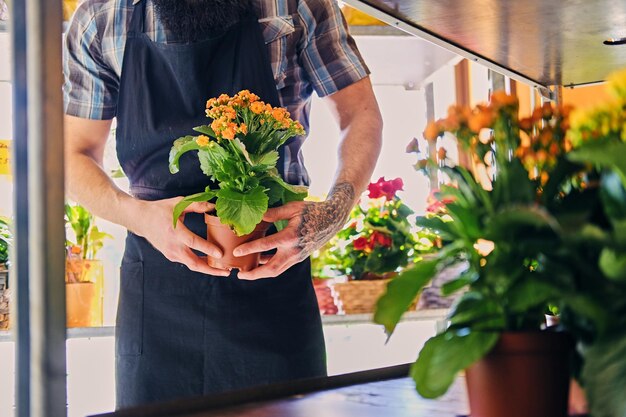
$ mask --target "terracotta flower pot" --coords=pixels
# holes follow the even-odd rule
[[[568,409],[568,393],[570,381],[569,358],[573,348],[573,341],[567,334],[555,332],[508,332],[502,334],[500,340],[489,354],[466,370],[466,377],[471,413],[471,417],[566,417]]]
[[[102,326],[103,322],[104,271],[102,262],[98,260],[66,259],[66,322],[68,328],[75,327],[95,327]]]
[[[241,257],[235,257],[232,252],[236,247],[244,243],[261,238],[265,235],[271,223],[262,222],[256,227],[252,233],[242,236],[238,236],[226,225],[222,224],[217,216],[205,214],[205,221],[207,225],[207,239],[218,246],[223,251],[223,257],[218,259],[208,256],[207,261],[210,266],[221,269],[238,269],[242,271],[247,271],[259,266],[260,254],[258,253],[252,254]]]

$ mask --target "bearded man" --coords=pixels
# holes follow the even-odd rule
[[[335,0],[84,0],[73,17],[65,39],[65,111],[67,188],[70,196],[98,216],[126,227],[129,231],[121,269],[120,295],[116,328],[117,408],[181,397],[200,395],[293,379],[326,375],[325,351],[320,317],[311,283],[308,256],[332,237],[342,226],[358,197],[367,185],[380,150],[382,121],[365,67]],[[225,93],[231,95],[242,89],[250,90],[274,106],[283,106],[307,129],[311,95],[315,91],[330,106],[342,131],[336,178],[325,202],[295,202],[267,211],[265,221],[289,220],[289,225],[280,232],[241,246],[235,255],[274,250],[274,254],[255,270],[236,273],[209,267],[199,254],[221,257],[220,250],[207,239],[201,214],[213,208],[209,203],[194,203],[184,215],[184,224],[172,228],[171,213],[181,196],[204,190],[207,179],[194,164],[180,164],[191,168],[174,176],[168,172],[168,153],[174,138],[188,134],[193,126],[207,123],[204,113],[206,99]],[[309,184],[300,149],[305,137],[297,137],[287,142],[280,152],[279,172],[291,184]],[[130,194],[121,191],[102,170],[103,152],[114,118],[117,122],[116,137],[117,157],[130,182]]]

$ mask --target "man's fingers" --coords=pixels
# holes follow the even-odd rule
[[[206,261],[194,254],[189,248],[185,248],[182,255],[180,262],[186,265],[190,270],[210,275],[226,277],[230,275],[230,271],[215,268],[208,265]]]
[[[217,246],[210,242],[202,238],[189,230],[184,224],[180,223],[176,229],[176,233],[179,237],[179,239],[182,243],[188,247],[199,251],[215,258],[221,258],[223,255],[221,250]]]
[[[262,265],[267,263],[272,259],[274,255],[272,254],[261,254],[259,262]]]
[[[203,213],[213,211],[215,207],[215,205],[211,203],[205,202],[194,202],[188,206],[183,212],[184,213],[194,212],[197,213]]]
[[[280,220],[289,219],[301,211],[302,203],[300,202],[291,202],[279,207],[271,208],[267,210],[263,218],[264,221],[272,223]]]
[[[240,271],[238,274],[238,278],[244,280],[255,280],[259,279],[266,278],[276,277],[282,273],[288,268],[283,264],[279,257],[275,255],[269,262],[251,270],[247,271]]]
[[[241,245],[234,249],[233,254],[238,257],[244,256],[253,253],[258,253],[267,251],[273,249],[278,248],[281,244],[285,238],[283,233],[280,232],[275,234],[265,237],[248,242]]]

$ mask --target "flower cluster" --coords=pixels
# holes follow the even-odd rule
[[[328,267],[342,274],[350,276],[354,279],[364,279],[376,274],[380,275],[395,271],[399,268],[406,266],[415,254],[415,247],[417,243],[408,218],[413,212],[401,200],[395,193],[403,188],[403,181],[399,178],[386,181],[383,176],[376,182],[369,185],[368,198],[364,198],[362,202],[353,209],[348,224],[331,240],[326,262]]]
[[[385,248],[390,248],[393,243],[392,238],[388,235],[384,233],[376,231],[373,231],[368,237],[362,236],[356,239],[352,243],[355,250],[360,251],[365,251],[366,253],[370,253],[378,246]]]
[[[404,183],[401,178],[396,178],[392,180],[386,181],[384,177],[380,177],[376,183],[370,183],[368,186],[369,198],[375,198],[373,199],[384,197],[388,201],[392,200],[395,196],[397,191],[403,190]]]
[[[265,130],[287,130],[292,132],[296,135],[304,135],[304,130],[300,122],[292,120],[288,111],[280,107],[274,107],[261,101],[259,97],[247,90],[243,90],[231,97],[223,94],[216,98],[209,99],[206,104],[206,115],[213,119],[210,126],[218,139],[233,140],[237,134],[246,135],[248,131]],[[206,137],[199,139],[204,143]]]

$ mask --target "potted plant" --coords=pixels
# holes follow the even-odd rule
[[[83,207],[76,204],[65,204],[65,218],[66,224],[74,235],[74,240],[66,238],[66,246],[67,250],[65,279],[66,283],[66,319],[68,327],[88,327],[101,326],[103,321],[103,295],[104,275],[102,262],[97,259],[97,254],[102,247],[104,239],[112,237],[108,234],[100,231],[96,225],[94,216]]]
[[[560,256],[549,260],[560,265],[566,273],[576,277],[579,289],[576,303],[562,303],[558,305],[561,326],[567,328],[578,339],[578,351],[581,360],[577,368],[579,379],[585,390],[591,414],[595,417],[613,417],[626,415],[626,398],[624,394],[626,379],[626,243],[624,229],[626,222],[626,168],[624,157],[626,153],[626,69],[608,76],[607,88],[613,99],[597,107],[573,113],[570,137],[574,150],[568,154],[569,160],[596,168],[596,175],[587,179],[586,191],[596,196],[595,203],[579,213],[576,222],[570,222]],[[576,402],[585,406],[584,397]]]
[[[444,332],[427,341],[411,371],[418,393],[431,399],[445,393],[460,371],[466,370],[470,407],[474,417],[566,416],[570,372],[568,367],[573,344],[570,334],[556,331],[544,331],[544,312],[548,303],[559,305],[594,304],[587,299],[581,301],[580,288],[575,276],[565,271],[554,261],[563,249],[564,230],[597,203],[597,196],[585,186],[590,174],[586,166],[570,161],[566,156],[573,146],[566,135],[569,124],[569,107],[555,107],[548,103],[534,111],[532,117],[519,120],[517,98],[498,92],[493,95],[489,105],[479,105],[473,109],[456,106],[451,107],[447,118],[428,125],[424,136],[432,140],[445,131],[453,132],[469,152],[478,169],[473,172],[463,167],[440,167],[456,185],[442,187],[436,195],[453,221],[445,222],[439,218],[418,217],[418,224],[436,230],[448,243],[436,256],[404,271],[389,283],[386,294],[378,301],[375,319],[391,333],[413,299],[437,272],[450,265],[465,263],[457,277],[444,285],[441,290],[445,295],[465,291],[452,308],[448,318],[450,325]],[[474,173],[484,173],[476,179]]]
[[[239,244],[263,236],[269,225],[261,221],[267,209],[293,201],[303,200],[307,194],[307,188],[286,183],[281,177],[276,167],[279,157],[278,149],[291,137],[304,134],[303,126],[290,118],[290,114],[283,108],[272,106],[263,102],[254,93],[244,90],[231,97],[224,94],[219,97],[208,100],[206,114],[212,120],[211,124],[194,128],[200,135],[176,138],[170,152],[169,165],[171,174],[178,173],[180,156],[190,151],[197,151],[201,169],[210,183],[203,192],[185,197],[174,209],[173,220],[175,226],[185,208],[192,202],[215,202],[215,213],[209,213],[205,216],[209,238],[222,248],[224,256],[219,259],[208,257],[208,264],[220,268],[248,270],[258,265],[259,253],[238,258],[233,256],[232,251]],[[282,224],[276,224],[279,231]]]
[[[0,216],[0,330],[5,330],[9,328],[10,322],[10,306],[9,302],[10,298],[9,283],[9,272],[8,268],[9,262],[9,247],[12,241],[12,233],[10,227],[9,219]]]
[[[359,204],[352,210],[346,225],[330,242],[326,264],[330,269],[347,278],[346,282],[336,282],[334,285],[345,314],[371,313],[376,300],[381,294],[389,278],[396,273],[398,269],[406,266],[415,254],[416,241],[408,218],[413,212],[395,193],[404,187],[401,179],[386,180],[382,176],[377,182],[369,184],[367,198],[363,198]]]

